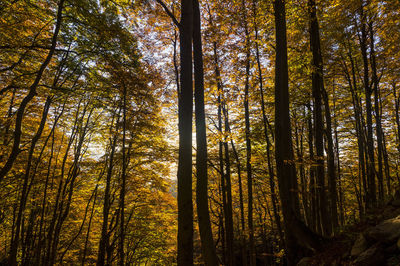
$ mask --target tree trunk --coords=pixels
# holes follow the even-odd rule
[[[225,182],[224,166],[223,149],[223,143],[221,138],[219,141],[219,169],[221,181],[221,187],[222,205],[223,211],[221,216],[222,248],[223,259],[223,263],[227,264],[226,243],[226,237],[225,230],[224,225],[224,221],[226,224],[227,215],[226,189]],[[218,98],[218,127],[219,135],[222,136],[222,103],[221,98],[222,90],[222,86],[220,82],[220,75],[219,71],[217,58],[216,53],[216,45],[214,42],[214,49],[216,66],[215,68],[217,81],[218,95],[217,100]]]
[[[52,97],[47,97],[40,123],[39,127],[36,133],[31,142],[30,150],[29,151],[27,164],[25,172],[20,202],[18,212],[15,228],[15,234],[12,240],[10,250],[9,265],[17,265],[17,254],[20,236],[20,232],[22,220],[27,200],[28,200],[28,196],[30,189],[29,183],[31,168],[33,157],[34,152],[37,142],[41,136],[45,125],[52,100]]]
[[[283,0],[274,0],[275,20],[276,44],[275,73],[275,134],[276,142],[275,155],[278,181],[284,221],[285,237],[288,265],[294,265],[299,258],[300,252],[300,245],[315,250],[319,248],[320,244],[317,238],[301,221],[298,215],[299,205],[297,193],[297,184],[296,173],[292,143],[291,128],[289,110],[288,66],[287,55],[286,26],[285,4]]]
[[[316,170],[316,177],[318,188],[317,187],[318,195],[318,204],[321,220],[321,230],[325,236],[329,236],[332,231],[332,227],[330,213],[328,212],[329,206],[326,198],[325,185],[324,154],[324,149],[323,136],[324,130],[322,110],[323,76],[323,66],[321,52],[318,21],[316,14],[315,0],[309,0],[310,30],[310,43],[312,54],[312,93],[314,101],[314,121],[316,157],[316,161],[317,165]],[[331,192],[332,188],[336,190],[334,168],[331,163],[333,162],[332,154],[328,153],[332,156],[329,156],[328,168],[331,172],[329,174],[329,183],[331,186],[329,190]],[[335,204],[335,211],[336,209],[336,197],[330,195],[332,205]],[[329,151],[333,151],[332,142],[328,145]],[[333,139],[329,136],[331,141]],[[325,108],[327,104],[325,103]]]
[[[192,193],[192,123],[193,101],[192,64],[193,9],[193,0],[181,0],[181,7],[180,36],[180,91],[178,95],[179,139],[179,155],[177,179],[178,181],[178,260],[177,258],[178,265],[185,266],[193,265],[193,216]]]
[[[218,259],[216,253],[212,234],[208,204],[208,185],[207,162],[207,150],[206,127],[204,104],[204,81],[203,58],[202,50],[201,29],[200,10],[198,0],[193,0],[193,47],[194,65],[195,87],[195,111],[196,133],[196,145],[197,149],[196,156],[196,174],[197,178],[196,191],[196,197],[198,221],[200,234],[202,254],[205,265],[218,265]]]
[[[239,196],[240,210],[240,219],[241,229],[242,231],[240,235],[241,235],[242,248],[242,265],[245,266],[247,265],[247,247],[246,249],[245,224],[244,205],[243,194],[241,170],[241,166],[239,156],[236,149],[232,139],[231,140],[231,144],[232,148],[236,161],[237,168],[238,174]],[[225,111],[226,115],[226,122],[229,126],[228,112],[227,110]],[[230,128],[229,131],[230,133]]]
[[[384,151],[382,134],[383,134],[381,119],[379,100],[379,82],[377,74],[376,58],[375,54],[374,41],[375,43],[374,36],[373,24],[371,21],[369,25],[370,35],[370,57],[372,73],[372,80],[374,95],[374,104],[376,127],[376,131],[378,154],[377,158],[378,162],[378,170],[377,174],[378,186],[378,194],[379,204],[383,204],[384,200],[384,196],[383,171],[383,149]]]
[[[310,203],[309,201],[310,211],[311,214],[309,219],[311,228],[317,233],[322,234],[320,225],[319,227],[320,221],[320,217],[318,214],[317,193],[315,175],[315,167],[312,163],[309,168],[310,184],[309,182]],[[307,116],[308,130],[308,136],[309,158],[309,162],[313,162],[315,158],[314,153],[314,144],[313,146],[314,141],[313,126],[312,117],[311,102],[307,106],[308,112]]]
[[[51,42],[51,46],[49,52],[37,73],[35,80],[29,88],[28,94],[22,101],[17,111],[16,115],[16,119],[13,138],[14,140],[12,150],[5,164],[0,171],[0,184],[10,169],[11,169],[15,160],[20,152],[20,144],[22,132],[22,125],[25,109],[29,102],[35,97],[37,88],[45,70],[50,62],[52,58],[56,48],[58,35],[61,27],[62,15],[64,0],[59,0],[58,6],[56,22],[54,31]],[[14,260],[9,264],[15,263]]]
[[[227,249],[228,251],[227,255],[228,257],[228,265],[235,265],[234,255],[235,257],[234,248],[234,236],[233,223],[232,200],[232,188],[231,181],[230,160],[229,149],[227,137],[228,129],[229,124],[228,123],[227,116],[225,116],[225,138],[223,143],[224,147],[225,157],[225,165],[226,173],[225,171],[226,188],[225,186],[226,192],[226,210],[227,210],[225,218],[226,228]]]
[[[258,27],[256,21],[256,0],[253,0],[253,7],[255,39],[256,56],[258,75],[259,86],[261,102],[261,108],[263,120],[263,125],[264,135],[266,142],[267,164],[269,177],[269,181],[271,192],[271,198],[274,218],[276,223],[278,232],[281,242],[285,241],[284,240],[281,222],[280,217],[277,206],[277,197],[275,189],[274,170],[271,157],[271,142],[269,136],[268,128],[267,123],[268,125],[268,119],[266,115],[264,96],[263,81],[259,48],[258,33]]]
[[[99,246],[97,261],[97,266],[104,266],[106,263],[106,250],[109,245],[109,214],[111,206],[110,199],[111,201],[111,179],[113,171],[114,163],[114,157],[116,146],[117,137],[117,133],[114,133],[113,139],[110,142],[110,146],[111,152],[110,152],[107,172],[103,206],[103,219],[102,223],[101,236]],[[118,129],[119,117],[119,111],[117,115],[117,120],[115,124],[116,129]],[[110,127],[110,133],[113,131]],[[111,127],[113,127],[113,120]],[[114,116],[113,119],[114,121]]]
[[[245,128],[246,150],[246,166],[247,174],[248,196],[248,216],[249,238],[250,266],[256,265],[255,256],[254,232],[253,217],[253,182],[251,159],[252,156],[251,151],[250,126],[249,109],[249,89],[250,67],[250,38],[247,25],[247,20],[245,3],[246,2],[242,1],[242,11],[244,15],[243,21],[245,34],[245,48],[244,46],[246,56],[245,67],[245,86],[244,91],[245,95],[244,98],[245,120]]]
[[[362,189],[364,192],[364,202],[366,201],[365,197],[367,194],[368,187],[367,189],[366,167],[365,164],[366,164],[365,155],[365,143],[364,138],[365,132],[362,120],[363,111],[360,105],[360,100],[357,91],[358,91],[357,87],[356,72],[355,67],[354,60],[351,53],[350,46],[349,48],[348,55],[351,65],[351,74],[346,70],[345,70],[348,82],[349,87],[352,95],[352,100],[354,112],[354,116],[356,125],[356,131],[358,147],[359,167],[359,175],[358,173],[359,178],[362,182]],[[363,216],[363,212],[360,208],[360,217]],[[363,199],[361,191],[361,186],[360,188],[360,193],[361,199]]]
[[[372,124],[372,116],[371,93],[372,95],[371,85],[369,81],[369,68],[367,52],[367,42],[366,19],[366,14],[364,14],[364,10],[363,1],[362,1],[360,10],[361,24],[361,34],[360,43],[361,49],[364,68],[364,82],[366,103],[367,135],[367,153],[368,157],[367,164],[367,178],[368,188],[366,198],[366,207],[370,210],[376,206],[376,194],[375,171],[374,148],[374,144]]]
[[[127,102],[126,104],[127,92],[126,87],[127,86],[123,85],[123,99],[122,108],[123,114],[122,129],[123,133],[122,140],[122,166],[120,194],[119,198],[120,220],[119,244],[118,249],[118,265],[123,266],[124,264],[124,256],[125,258],[124,250],[125,228],[125,202],[126,180],[126,170],[127,166],[126,149],[125,145],[126,143],[126,124]]]

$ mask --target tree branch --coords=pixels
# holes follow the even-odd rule
[[[167,14],[173,21],[175,25],[179,28],[181,27],[181,25],[178,21],[174,15],[168,8],[162,0],[156,0],[156,2],[162,6],[164,10]]]

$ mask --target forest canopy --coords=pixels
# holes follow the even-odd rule
[[[188,0],[3,0],[0,4],[0,265],[251,265],[296,265],[301,258],[316,255],[336,240],[351,235],[352,226],[371,224],[386,216],[377,214],[391,204],[400,208],[400,2],[393,0],[270,0],[210,1]],[[334,263],[340,265],[355,258],[348,257]],[[394,253],[400,264],[400,245]]]

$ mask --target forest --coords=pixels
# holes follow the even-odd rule
[[[396,0],[179,0],[0,0],[0,265],[208,265],[246,266],[265,265],[400,265],[400,1]]]

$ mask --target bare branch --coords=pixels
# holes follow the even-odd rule
[[[156,2],[160,4],[163,8],[164,10],[167,14],[173,21],[175,25],[179,28],[181,27],[181,25],[178,21],[174,15],[165,4],[162,0],[156,0]]]

